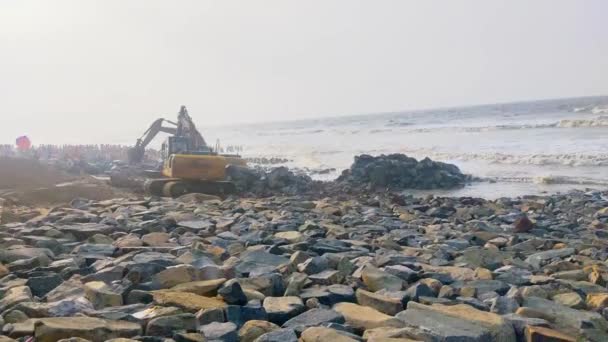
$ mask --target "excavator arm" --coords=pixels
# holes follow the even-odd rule
[[[174,135],[178,132],[176,127],[171,127],[163,126],[163,122],[166,122],[174,126],[177,126],[177,124],[165,119],[162,118],[155,120],[152,124],[145,132],[137,141],[135,147],[131,148],[128,156],[130,164],[134,164],[142,162],[145,154],[145,149],[156,136],[158,133],[162,132]]]
[[[211,151],[211,148],[207,145],[205,140],[197,129],[188,112],[185,106],[181,107],[178,117],[177,123],[161,118],[154,121],[152,124],[138,140],[135,146],[129,150],[128,158],[130,164],[136,164],[142,162],[144,158],[146,148],[155,137],[161,132],[167,133],[179,137],[187,139],[187,147],[188,151]],[[171,127],[163,126],[165,122],[171,125]]]

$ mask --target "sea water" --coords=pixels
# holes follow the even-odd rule
[[[419,159],[428,157],[432,159],[456,164],[464,172],[483,179],[462,189],[441,191],[441,195],[461,195],[491,198],[561,192],[573,189],[608,188],[608,97],[581,98],[538,101],[431,110],[412,111],[282,122],[241,125],[201,129],[210,142],[221,137],[221,145],[243,145],[245,157],[273,157],[289,159],[286,166],[309,170],[313,178],[325,180],[335,178],[352,163],[354,156],[362,154],[374,155],[396,153],[403,153]]]

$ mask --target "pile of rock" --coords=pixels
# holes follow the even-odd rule
[[[288,194],[292,195],[305,193],[313,189],[314,185],[320,182],[314,182],[310,177],[303,173],[297,174],[285,167],[279,167],[268,170],[261,168],[247,168],[236,166],[228,166],[227,171],[230,181],[234,182],[240,193],[251,193],[260,196],[266,196],[280,194]]]
[[[360,186],[367,185],[372,188],[409,189],[443,189],[461,186],[468,180],[467,176],[461,173],[458,167],[454,165],[436,161],[426,158],[420,161],[402,154],[379,155],[377,157],[366,155],[356,156],[353,165],[338,178],[338,182],[343,182]]]
[[[564,195],[490,201],[472,198],[417,198],[398,196],[340,196],[311,202],[304,195],[261,199],[139,200],[75,201],[70,205],[34,215],[19,211],[28,218],[0,226],[0,311],[1,341],[23,340],[50,341],[297,341],[505,341],[608,341],[608,264],[608,203],[607,194],[578,192]]]

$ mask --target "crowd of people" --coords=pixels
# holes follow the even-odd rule
[[[130,146],[122,145],[112,145],[108,144],[96,145],[41,145],[33,146],[29,149],[25,151],[19,149],[13,145],[0,145],[0,156],[8,157],[21,156],[28,156],[36,159],[45,161],[54,160],[80,160],[88,162],[110,162],[116,160],[126,160]],[[146,155],[147,159],[155,160],[160,159],[160,152],[155,150],[147,150]]]
[[[27,150],[19,149],[14,145],[5,144],[0,146],[0,157],[29,156],[43,161],[56,160],[82,160],[88,162],[109,162],[117,160],[127,160],[129,150],[131,146],[106,144],[96,145],[39,145],[33,146]],[[230,145],[226,147],[220,147],[218,152],[223,153],[239,153],[243,151],[243,146]],[[148,149],[146,152],[146,159],[151,160],[161,160],[161,152],[153,149]]]

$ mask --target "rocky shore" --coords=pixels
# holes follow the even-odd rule
[[[593,192],[489,201],[475,198],[413,198],[394,193],[360,193],[356,195],[336,194],[325,197],[303,195],[220,199],[202,195],[189,195],[176,199],[117,199],[102,201],[79,200],[43,211],[23,206],[13,207],[8,222],[5,209],[0,230],[0,311],[1,341],[283,341],[506,341],[608,341],[607,243],[608,231],[608,193]]]

